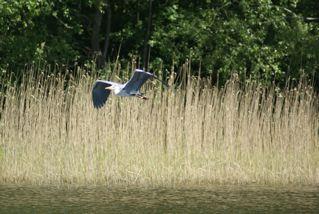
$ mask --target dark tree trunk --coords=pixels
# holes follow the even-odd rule
[[[100,10],[101,0],[97,0],[95,5],[96,9],[95,15],[94,18],[92,33],[91,42],[91,46],[93,51],[93,55],[96,56],[100,50],[99,41],[99,37],[100,29],[102,18],[102,14]]]
[[[106,0],[106,21],[107,25],[106,28],[105,39],[103,51],[101,65],[103,68],[105,65],[105,64],[108,54],[109,41],[111,28],[111,11],[110,0]]]
[[[148,69],[149,60],[150,56],[150,48],[149,44],[148,44],[151,32],[152,18],[152,1],[154,0],[149,0],[149,11],[148,20],[147,31],[145,36],[144,43],[143,57],[144,67],[143,67],[146,72]]]
[[[138,24],[140,19],[140,15],[139,8],[140,7],[139,0],[137,0],[136,7],[136,24]]]

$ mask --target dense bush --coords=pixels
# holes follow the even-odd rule
[[[196,71],[200,66],[202,74],[215,76],[225,80],[235,71],[242,79],[253,78],[266,83],[274,82],[281,83],[288,79],[298,79],[301,74],[318,81],[319,59],[319,1],[305,0],[234,0],[230,1],[222,0],[185,0],[155,1],[151,2],[139,0],[84,0],[80,1],[62,0],[49,1],[45,0],[22,0],[8,1],[0,0],[0,72],[14,71],[18,75],[26,65],[37,63],[68,65],[86,65],[93,59],[100,59],[113,62],[119,53],[120,58],[129,61],[136,60],[139,66],[144,66],[146,61],[150,62],[149,68],[156,70],[162,66],[170,70],[171,66],[178,68],[187,60],[191,61],[192,70]],[[144,58],[148,51],[150,58]],[[148,36],[148,23],[151,23]],[[152,9],[150,14],[150,4]],[[102,63],[100,67],[106,65]]]

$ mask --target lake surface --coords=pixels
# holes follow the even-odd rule
[[[76,188],[36,187],[0,186],[0,213],[319,213],[319,187],[271,187],[249,186],[221,186],[205,188],[198,188],[188,189],[184,188],[176,189],[145,189],[141,188],[123,189],[115,189],[103,187],[80,187]]]

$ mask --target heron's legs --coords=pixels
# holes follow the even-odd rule
[[[147,100],[148,98],[140,94],[136,94],[135,96],[142,99]]]

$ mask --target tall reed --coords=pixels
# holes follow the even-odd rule
[[[125,98],[110,96],[106,106],[99,110],[93,109],[91,101],[91,89],[94,78],[85,75],[69,80],[67,86],[63,76],[44,77],[40,75],[35,78],[31,75],[24,78],[20,87],[7,88],[0,100],[4,105],[0,110],[0,183],[35,184],[60,184],[124,186],[131,185],[154,186],[181,186],[219,184],[241,184],[246,183],[269,184],[286,184],[290,183],[311,184],[319,184],[319,127],[318,102],[312,89],[306,86],[301,86],[295,89],[278,92],[274,87],[265,88],[252,83],[241,86],[234,80],[230,81],[221,89],[211,86],[207,80],[201,80],[188,77],[187,87],[171,87],[165,91],[149,82],[145,88],[149,100],[145,101],[135,98]]]

